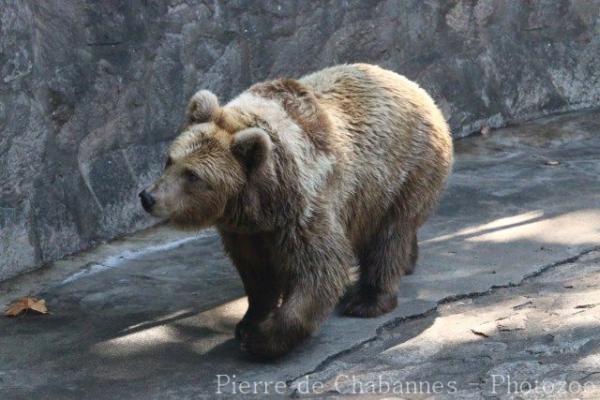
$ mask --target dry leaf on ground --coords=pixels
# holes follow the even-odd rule
[[[24,297],[12,303],[5,311],[5,316],[14,317],[26,312],[31,311],[42,314],[49,314],[44,300],[35,298],[28,297]]]

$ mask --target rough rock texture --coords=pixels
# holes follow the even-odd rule
[[[455,134],[460,137],[487,125],[493,126],[552,112],[600,104],[600,1],[404,1],[344,1],[312,2],[149,0],[103,2],[50,0],[44,2],[5,0],[0,11],[0,280],[120,234],[151,224],[137,205],[136,192],[162,169],[164,145],[176,134],[186,99],[199,87],[214,90],[224,101],[253,82],[282,75],[295,76],[337,63],[359,61],[378,63],[415,79],[430,91],[448,117]]]

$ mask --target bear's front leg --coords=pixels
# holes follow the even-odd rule
[[[235,337],[240,339],[245,331],[252,329],[258,322],[266,317],[277,305],[281,296],[281,288],[277,281],[271,261],[269,246],[272,241],[271,236],[264,234],[243,234],[224,231],[220,231],[224,247],[239,273],[243,283],[248,299],[248,309],[242,320],[238,322],[235,328]]]
[[[245,288],[249,303],[247,311],[242,319],[238,323],[235,328],[235,337],[240,340],[244,333],[249,330],[254,328],[257,323],[268,316],[271,311],[276,308],[280,297],[280,292],[271,271],[265,274],[263,270],[257,269],[253,270],[249,269],[243,270],[239,270]]]
[[[304,236],[288,234],[287,238],[277,255],[281,261],[280,270],[281,282],[284,286],[284,294],[281,306],[271,311],[267,317],[242,333],[242,349],[256,356],[264,358],[275,358],[286,353],[316,330],[324,319],[330,314],[340,298],[348,281],[348,269],[353,263],[353,256],[345,237],[339,232],[303,232]]]

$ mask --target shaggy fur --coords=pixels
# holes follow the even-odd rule
[[[356,64],[332,67],[296,80],[276,80],[255,85],[222,108],[210,92],[202,91],[193,97],[188,108],[188,125],[172,145],[165,173],[148,191],[156,203],[151,211],[156,216],[169,218],[181,226],[199,228],[214,225],[220,233],[226,250],[242,277],[249,301],[248,311],[235,330],[247,352],[265,357],[274,357],[285,353],[316,329],[338,302],[348,284],[350,267],[360,266],[360,277],[346,297],[343,310],[348,316],[373,317],[391,311],[397,304],[396,293],[401,275],[412,272],[418,255],[417,231],[435,207],[452,166],[452,142],[446,122],[430,97],[414,83],[399,75],[372,65]]]

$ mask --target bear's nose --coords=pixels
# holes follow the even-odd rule
[[[143,207],[146,212],[151,212],[152,208],[155,203],[155,199],[145,190],[143,190],[143,191],[139,193],[139,195]]]

